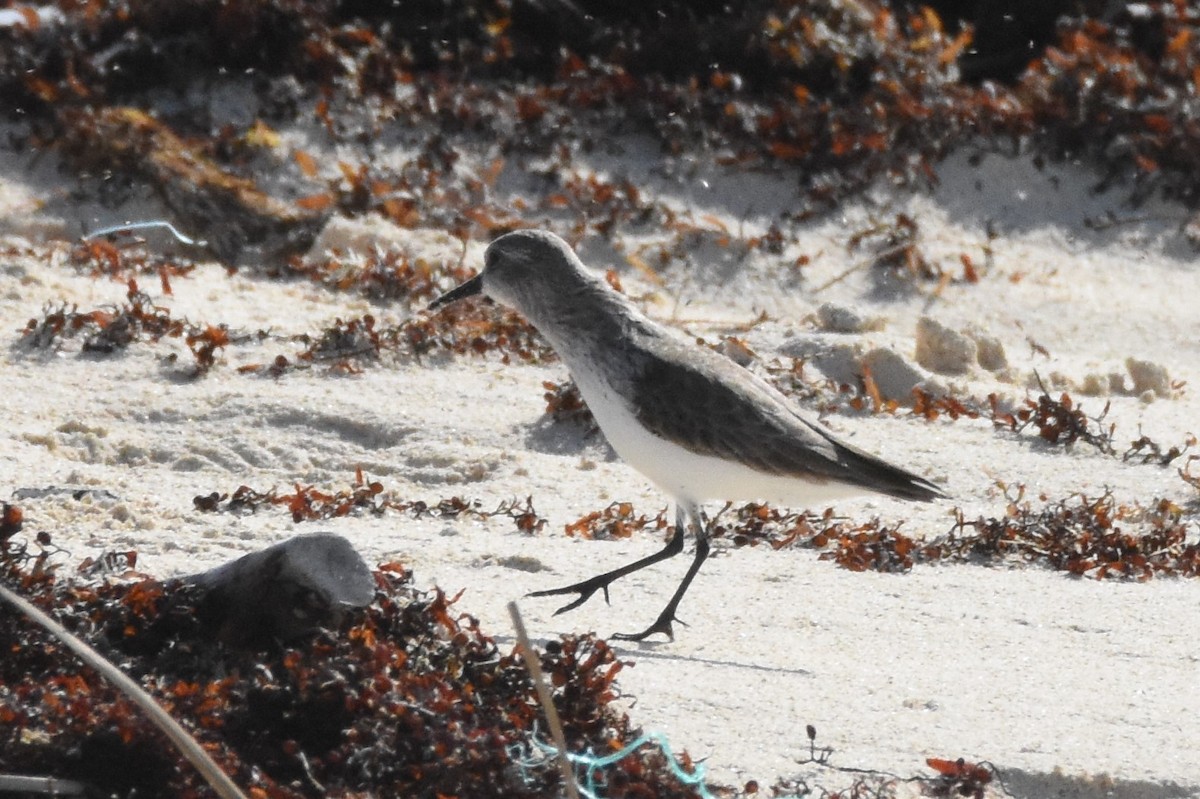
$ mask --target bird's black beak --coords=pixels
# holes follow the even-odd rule
[[[447,292],[436,299],[428,305],[428,310],[432,311],[444,305],[455,302],[461,299],[482,293],[482,275],[476,275],[455,288]]]

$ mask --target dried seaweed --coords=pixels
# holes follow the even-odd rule
[[[65,109],[58,116],[65,130],[55,144],[82,172],[115,172],[142,178],[152,185],[186,228],[206,239],[214,254],[227,263],[236,264],[247,246],[264,249],[267,260],[279,259],[308,248],[329,215],[284,202],[265,193],[251,179],[233,174],[215,163],[198,147],[188,144],[169,127],[145,111],[128,107],[95,108]]]
[[[542,384],[545,391],[544,396],[546,403],[545,414],[556,422],[566,422],[583,428],[589,437],[599,431],[599,426],[590,410],[584,401],[577,385],[571,378],[561,383],[546,381]]]
[[[567,524],[564,530],[568,536],[589,539],[606,540],[628,538],[636,532],[648,530],[662,530],[667,527],[666,510],[662,510],[654,517],[636,513],[632,504],[627,502],[614,502],[603,510],[589,513],[574,522]]]
[[[362,795],[535,797],[558,796],[559,774],[537,755],[537,698],[518,655],[506,653],[442,592],[414,590],[410,573],[399,564],[387,564],[376,573],[377,593],[373,605],[299,648],[277,647],[261,652],[232,651],[204,640],[191,589],[139,577],[99,584],[84,580],[35,579],[3,559],[5,580],[54,614],[144,686],[192,732],[233,779],[256,796],[289,797]],[[196,773],[181,767],[167,745],[124,697],[15,613],[0,614],[0,686],[0,766],[80,780],[109,795],[201,795]],[[636,731],[610,704],[620,696],[613,681],[622,665],[599,638],[566,636],[547,645],[542,659],[571,751],[603,751],[634,739]],[[608,770],[608,797],[695,796],[671,775],[660,752],[640,751]]]
[[[492,511],[483,510],[478,500],[466,500],[460,497],[450,497],[431,504],[422,500],[402,500],[386,492],[382,483],[369,478],[358,468],[349,488],[334,491],[296,484],[291,492],[282,492],[274,488],[262,492],[243,484],[230,493],[216,491],[193,497],[193,505],[198,511],[243,514],[252,514],[263,508],[282,507],[288,511],[296,523],[367,513],[381,515],[390,512],[405,514],[415,518],[430,516],[452,519],[464,515],[480,519],[502,516],[510,518],[521,532],[532,533],[540,530],[548,523],[537,512],[530,497],[503,501]]]
[[[1142,433],[1139,438],[1131,442],[1129,447],[1122,455],[1122,460],[1155,465],[1166,466],[1185,454],[1190,449],[1198,443],[1195,435],[1187,434],[1182,444],[1173,445],[1164,451],[1162,445]]]
[[[126,303],[83,312],[75,305],[62,304],[45,308],[41,319],[30,319],[23,332],[21,343],[30,348],[41,349],[59,346],[63,340],[83,337],[82,352],[109,356],[125,349],[137,341],[156,342],[163,338],[182,338],[195,361],[190,376],[199,378],[216,365],[218,352],[229,346],[236,339],[224,325],[197,324],[172,316],[170,309],[158,304],[147,294],[141,291],[136,281],[129,278]],[[266,334],[237,334],[236,340],[260,339]]]
[[[767,544],[773,548],[798,547],[820,550],[820,558],[854,571],[906,572],[921,562],[1002,562],[1010,559],[1039,564],[1080,576],[1142,580],[1161,575],[1200,577],[1200,531],[1193,530],[1180,507],[1162,498],[1146,506],[1118,503],[1110,492],[1093,499],[1079,494],[1037,508],[1025,501],[1019,488],[1010,500],[1005,516],[971,519],[959,515],[949,532],[929,539],[914,538],[874,520],[856,525],[833,517],[830,512],[820,516],[809,513],[783,513],[768,506],[749,504],[735,510],[733,524],[715,523],[714,536],[730,536],[735,546]]]
[[[189,0],[165,5],[142,0],[117,6],[60,3],[62,22],[18,25],[0,31],[7,54],[0,66],[0,98],[33,124],[35,141],[61,143],[94,173],[149,176],[176,210],[214,233],[209,240],[225,258],[250,242],[287,250],[322,213],[378,211],[403,226],[436,226],[464,235],[493,235],[513,218],[488,195],[497,170],[461,181],[454,175],[455,137],[466,132],[497,142],[502,153],[536,153],[558,159],[554,180],[568,191],[546,193],[552,207],[575,215],[574,229],[604,235],[648,217],[634,184],[571,173],[563,149],[599,147],[610,131],[641,131],[656,137],[666,151],[744,167],[775,165],[791,169],[809,196],[800,218],[881,179],[914,185],[931,184],[936,160],[967,142],[1025,140],[1052,157],[1083,157],[1100,166],[1103,186],[1129,179],[1138,199],[1157,191],[1194,206],[1200,199],[1200,130],[1187,122],[1200,73],[1194,9],[1190,3],[1154,3],[1100,10],[1088,3],[1023,4],[1020,12],[997,17],[991,4],[919,6],[902,0],[806,3],[759,0],[741,6],[664,2],[639,10],[587,1],[576,4],[478,2],[406,8],[402,25],[390,7],[318,3]],[[210,132],[203,120],[160,121],[133,105],[154,92],[248,75],[263,118],[314,120],[335,140],[358,141],[389,123],[436,130],[407,168],[388,175],[372,163],[346,164],[325,192],[278,210],[263,193],[246,202],[247,143],[271,137],[262,117]],[[316,178],[320,170],[311,155],[296,156],[302,178]]]
[[[996,396],[990,395],[993,423],[1000,428],[1006,426],[1011,430],[1019,433],[1031,426],[1036,428],[1040,437],[1051,444],[1061,444],[1069,448],[1078,441],[1082,441],[1109,455],[1115,454],[1113,443],[1114,423],[1104,427],[1104,419],[1110,407],[1107,403],[1098,417],[1088,417],[1081,407],[1065,392],[1056,400],[1043,389],[1037,400],[1027,399],[1015,413],[1000,410]]]

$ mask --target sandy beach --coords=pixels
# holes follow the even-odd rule
[[[50,532],[63,567],[106,551],[137,550],[139,570],[161,577],[194,572],[299,533],[327,530],[346,536],[370,563],[401,560],[423,585],[439,585],[501,641],[512,641],[505,604],[516,598],[537,641],[572,632],[638,631],[654,617],[686,567],[685,556],[617,582],[608,607],[599,599],[558,617],[554,599],[521,599],[528,592],[574,582],[658,549],[664,532],[640,531],[623,540],[588,540],[564,535],[565,526],[619,501],[653,518],[669,501],[584,426],[547,415],[544,382],[563,383],[568,373],[555,359],[387,351],[349,371],[317,358],[274,378],[264,369],[282,355],[291,361],[336,321],[372,316],[380,330],[420,316],[424,302],[383,301],[302,279],[281,280],[203,260],[165,285],[155,272],[102,276],[77,251],[79,230],[166,215],[147,197],[116,210],[70,201],[70,183],[45,160],[10,151],[0,156],[0,328],[4,329],[0,496],[24,509],[27,530]],[[814,396],[796,399],[838,434],[939,484],[952,499],[924,505],[867,497],[834,505],[835,516],[861,525],[877,518],[918,540],[946,535],[956,520],[1003,517],[1013,496],[1034,509],[1080,496],[1148,510],[1164,499],[1175,504],[1195,543],[1200,493],[1181,477],[1187,453],[1165,466],[1120,456],[1142,435],[1169,449],[1199,431],[1200,340],[1195,305],[1200,283],[1181,208],[1158,202],[1130,211],[1118,192],[1094,194],[1095,177],[1080,165],[1038,166],[1028,157],[955,155],[939,166],[940,187],[928,194],[879,188],[828,216],[790,224],[777,252],[754,246],[796,201],[788,177],[694,165],[660,155],[633,136],[573,162],[579,177],[635,182],[643,200],[672,209],[683,222],[673,228],[646,225],[611,242],[572,233],[566,213],[526,211],[521,223],[557,230],[571,239],[592,269],[611,270],[651,316],[713,344],[734,335],[757,370],[802,357]],[[734,785],[803,776],[831,791],[854,780],[836,766],[927,775],[926,757],[991,762],[1012,797],[1200,797],[1200,652],[1194,636],[1200,581],[1179,577],[1097,580],[1022,562],[918,564],[904,573],[850,572],[804,548],[739,547],[720,537],[682,607],[675,642],[613,643],[627,667],[618,678],[633,720],[704,763],[712,780]],[[359,470],[399,501],[464,499],[485,511],[528,499],[544,524],[523,531],[510,515],[445,519],[390,512],[295,523],[281,506],[248,514],[200,512],[193,499],[238,488],[347,490]],[[110,309],[128,301],[130,276],[156,305],[195,325],[224,325],[236,334],[201,377],[182,338],[139,341],[113,354],[83,351],[79,337],[33,348],[28,327],[54,308]],[[928,420],[910,412],[911,388],[1014,408],[1039,395],[1038,378],[1055,398],[1065,391],[1103,430],[1112,424],[1113,455],[1081,441],[1068,448],[976,418]],[[410,261],[479,267],[484,241],[461,242],[440,230],[399,228],[383,220],[333,218],[306,257],[364,264],[372,252],[402,253]],[[919,254],[948,276],[940,282],[887,274],[871,263],[871,232],[902,217],[914,221]],[[493,200],[514,209],[537,204],[534,164],[506,161]],[[899,400],[893,413],[857,410],[830,385],[859,382],[865,361],[882,395]],[[1003,360],[982,364],[983,343],[961,356],[928,354],[930,329],[937,340],[989,342]],[[331,171],[337,158],[308,130],[285,131],[285,146],[310,151]],[[457,168],[484,173],[496,156],[480,141]],[[810,723],[830,765],[808,765]],[[152,235],[147,251],[168,253],[179,245]],[[1147,522],[1132,511],[1124,524],[1133,531]]]

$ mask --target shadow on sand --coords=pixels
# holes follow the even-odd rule
[[[1146,781],[1113,779],[1105,776],[1088,777],[1055,773],[1036,773],[1013,768],[1001,768],[1000,772],[1004,786],[1014,799],[1043,799],[1050,796],[1059,799],[1186,799],[1196,796],[1195,788],[1183,786],[1173,782],[1158,783]]]

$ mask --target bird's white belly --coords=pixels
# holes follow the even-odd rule
[[[837,482],[820,483],[761,472],[737,462],[696,453],[651,433],[638,421],[627,401],[617,395],[611,386],[594,376],[575,373],[574,377],[583,397],[609,442],[619,455],[675,499],[696,503],[715,500],[748,501],[765,501],[784,506],[804,508],[834,499],[870,493],[865,488]],[[688,397],[679,397],[680,402],[688,402]]]

